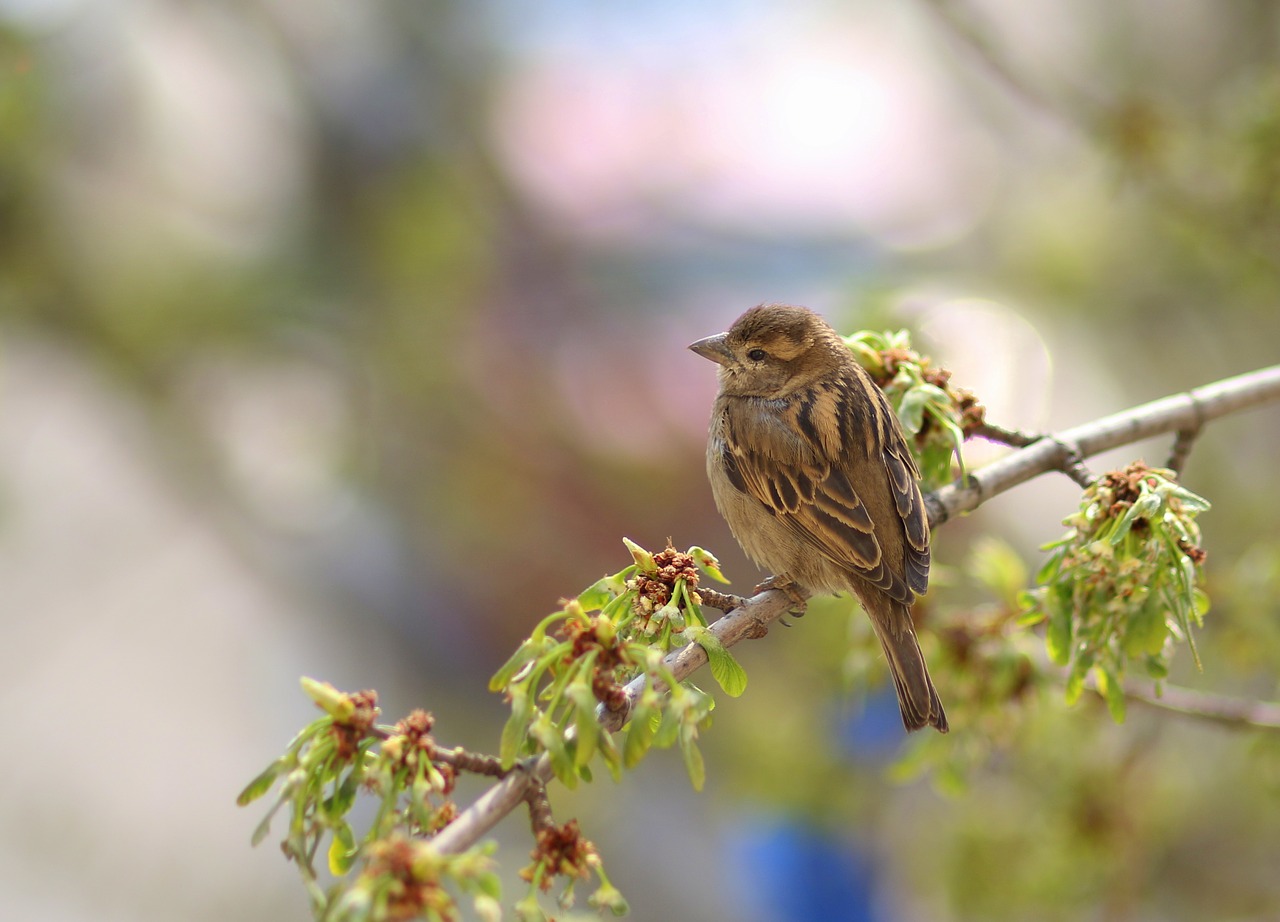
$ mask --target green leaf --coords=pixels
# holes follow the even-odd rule
[[[1064,550],[1053,553],[1036,574],[1036,583],[1043,586],[1054,582],[1058,576],[1065,554]],[[1041,551],[1055,547],[1061,547],[1061,541],[1052,545],[1041,546]]]
[[[356,846],[353,832],[350,826],[344,821],[332,828],[332,839],[328,853],[329,870],[334,876],[339,877],[348,873],[352,866],[356,853]]]
[[[674,695],[667,700],[667,705],[662,711],[658,726],[653,737],[652,746],[661,749],[668,748],[675,744],[679,736],[682,720],[681,715],[683,708],[676,709]]]
[[[489,691],[496,692],[506,689],[513,679],[525,665],[538,657],[541,652],[540,646],[527,639],[491,678],[489,682]]]
[[[616,578],[608,576],[602,578],[578,595],[577,600],[583,609],[590,612],[600,610],[617,595],[618,585]]]
[[[1123,724],[1125,717],[1126,704],[1122,685],[1119,677],[1106,668],[1100,666],[1095,668],[1094,673],[1099,692],[1103,695],[1112,718],[1116,724]]]
[[[699,546],[692,546],[688,552],[700,569],[717,582],[729,584],[729,580],[721,573],[719,562],[710,552]]]
[[[690,735],[681,740],[681,748],[686,769],[690,779],[691,785],[695,791],[701,791],[705,785],[706,772],[704,759],[695,741]]]
[[[1149,594],[1141,608],[1131,616],[1125,628],[1123,649],[1127,656],[1135,658],[1143,654],[1155,655],[1161,652],[1168,634],[1165,617],[1165,609],[1157,594]]]
[[[1079,699],[1084,687],[1084,680],[1085,670],[1078,668],[1073,668],[1068,677],[1065,689],[1065,700],[1068,705],[1074,705]]]
[[[923,418],[928,400],[928,393],[921,387],[913,387],[905,392],[897,409],[897,414],[904,431],[909,435],[914,435],[920,432],[923,425]]]
[[[657,567],[652,554],[639,545],[624,536],[623,541],[636,563],[642,572],[651,573],[656,572]]]
[[[512,712],[505,724],[501,736],[499,755],[504,768],[510,768],[519,756],[529,731],[530,722],[534,710],[529,702],[527,693],[522,689],[518,689],[512,696]]]
[[[1158,495],[1144,490],[1140,497],[1128,508],[1112,533],[1109,540],[1112,546],[1116,546],[1129,532],[1136,521],[1141,518],[1150,521],[1160,512],[1162,501]]]
[[[1052,591],[1048,600],[1051,604],[1045,639],[1047,654],[1056,665],[1065,666],[1069,662],[1072,637],[1072,623],[1069,607],[1052,599]]]
[[[1210,610],[1211,600],[1208,594],[1198,587],[1192,591],[1193,603],[1193,611],[1197,624],[1203,625],[1203,616]]]
[[[745,691],[747,683],[746,672],[716,635],[709,630],[695,625],[690,625],[686,632],[692,641],[700,645],[707,654],[711,673],[723,690],[732,697],[738,697]]]
[[[324,812],[330,817],[336,819],[345,815],[353,806],[358,790],[358,784],[357,769],[353,769],[346,776],[333,794],[324,804]]]
[[[1193,516],[1199,513],[1208,511],[1212,508],[1209,501],[1176,483],[1170,482],[1167,489],[1168,495],[1176,498],[1181,504],[1185,513]]]
[[[478,875],[475,880],[477,890],[482,894],[494,900],[501,900],[501,881],[500,877],[497,873],[489,872]]]
[[[339,722],[348,722],[355,713],[355,705],[350,695],[342,692],[329,683],[316,680],[305,676],[300,678],[300,683],[305,693],[328,714]]]
[[[261,843],[268,834],[271,822],[275,814],[285,802],[285,794],[283,794],[270,809],[255,829],[251,837],[251,846],[255,847]]]
[[[241,791],[236,800],[237,806],[246,806],[264,795],[273,785],[278,776],[289,767],[285,759],[278,759],[254,779]]]
[[[844,339],[846,343],[853,353],[855,358],[863,368],[874,375],[879,376],[884,373],[884,366],[880,352],[883,347],[875,345],[876,335],[865,331]]]
[[[644,695],[633,709],[623,745],[622,758],[624,766],[629,769],[638,764],[651,747],[657,728],[656,718],[660,717],[658,710],[651,704],[644,703]]]
[[[591,688],[585,681],[580,681],[571,686],[568,693],[575,706],[575,720],[576,742],[574,761],[579,768],[586,766],[597,751],[600,735],[605,732],[595,717],[595,698]]]
[[[561,732],[545,715],[532,726],[531,731],[549,757],[554,773],[559,781],[571,790],[576,788],[578,777],[575,764],[569,753]]]
[[[676,618],[672,619],[673,628],[678,625],[682,630],[688,623],[705,627],[707,623],[700,604],[694,597],[695,593],[684,578],[676,580],[675,595],[689,617],[687,619],[678,613]]]

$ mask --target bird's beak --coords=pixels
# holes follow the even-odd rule
[[[726,365],[732,360],[732,353],[726,343],[728,333],[721,333],[698,340],[687,347],[695,353],[720,365]]]

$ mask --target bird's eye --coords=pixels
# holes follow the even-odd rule
[[[747,357],[751,360],[757,362],[762,361],[767,357],[767,353],[764,349],[756,348],[751,350],[747,353]]]

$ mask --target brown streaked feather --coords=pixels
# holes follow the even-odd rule
[[[833,386],[816,388],[790,399],[732,401],[726,403],[726,464],[733,485],[754,498],[809,546],[838,566],[852,571],[898,601],[908,603],[927,586],[928,548],[922,501],[912,475],[915,465],[891,421],[882,415],[891,411],[878,390],[870,402],[871,414],[852,411],[862,403],[848,397],[848,388],[874,387],[873,383],[841,379]],[[907,537],[906,573],[901,572],[885,557],[870,514],[853,486],[852,467],[879,461],[884,465],[885,482]],[[752,434],[748,440],[737,435],[748,426]],[[887,437],[891,447],[876,451]],[[923,536],[917,547],[917,526]]]

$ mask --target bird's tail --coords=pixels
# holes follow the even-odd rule
[[[908,733],[929,725],[944,733],[949,730],[947,719],[937,692],[932,682],[915,634],[908,606],[893,601],[890,617],[884,618],[871,611],[871,620],[884,650],[897,693],[903,723]]]

